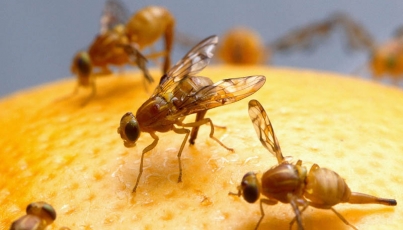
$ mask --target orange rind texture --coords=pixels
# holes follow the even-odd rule
[[[154,149],[145,155],[144,171],[136,193],[131,193],[138,174],[141,152],[153,140],[147,133],[143,133],[134,148],[125,148],[117,130],[121,116],[128,111],[135,112],[148,97],[155,85],[145,91],[141,72],[125,73],[97,79],[97,95],[85,106],[81,106],[91,90],[80,90],[78,95],[58,100],[73,91],[76,82],[73,78],[21,91],[0,100],[0,148],[2,162],[0,166],[0,229],[8,229],[12,221],[25,214],[25,207],[33,201],[44,201],[52,204],[57,213],[57,219],[48,229],[57,229],[63,226],[78,229],[253,229],[260,217],[259,203],[249,204],[241,198],[229,196],[228,192],[236,192],[236,188],[245,173],[251,171],[262,173],[276,164],[276,160],[259,142],[247,112],[247,105],[250,98],[259,100],[268,113],[285,156],[293,156],[294,160],[301,159],[308,170],[313,162],[337,172],[345,179],[351,190],[397,200],[398,206],[340,204],[334,207],[351,223],[360,229],[400,229],[403,216],[402,202],[403,194],[401,167],[403,163],[403,144],[401,137],[403,126],[403,92],[399,89],[336,74],[306,70],[281,69],[262,66],[245,67],[227,66],[210,66],[199,75],[211,77],[215,82],[221,79],[263,74],[267,77],[266,84],[256,94],[239,102],[210,110],[206,115],[217,125],[226,127],[226,129],[215,128],[215,136],[228,146],[234,148],[236,152],[230,152],[208,137],[210,126],[202,126],[194,147],[187,144],[182,154],[183,174],[182,183],[177,183],[178,171],[177,152],[184,137],[173,132],[157,133],[161,140]],[[309,207],[303,214],[302,218],[305,229],[349,229],[331,210],[321,210]],[[259,229],[287,229],[294,216],[290,204],[280,204],[273,206],[263,206],[266,214]],[[159,76],[160,71],[151,71],[153,76]],[[190,116],[186,121],[194,120],[194,116]]]

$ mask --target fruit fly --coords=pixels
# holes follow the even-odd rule
[[[10,230],[44,230],[55,221],[56,217],[56,212],[54,208],[49,204],[45,202],[41,201],[39,202],[35,202],[28,205],[26,209],[26,214],[15,221],[11,224]],[[58,230],[70,230],[70,228],[66,227],[62,227]]]
[[[210,123],[211,132],[209,136],[222,146],[228,150],[233,150],[226,146],[214,136],[214,126],[212,120],[204,117],[207,110],[238,101],[254,93],[262,87],[265,82],[265,76],[251,76],[238,78],[226,79],[213,83],[212,80],[206,77],[194,76],[200,71],[206,67],[213,55],[213,52],[218,41],[218,36],[210,36],[199,43],[192,49],[175,65],[165,74],[162,76],[159,84],[152,95],[137,111],[136,116],[129,112],[123,115],[121,119],[119,128],[117,130],[123,140],[126,147],[133,147],[139,137],[141,132],[148,132],[154,140],[153,142],[142,151],[139,173],[133,192],[135,192],[139,182],[143,169],[143,159],[145,154],[151,150],[157,145],[159,138],[155,132],[164,132],[173,131],[178,134],[184,134],[185,136],[178,152],[179,170],[178,182],[181,182],[182,172],[181,155],[186,142],[190,135],[189,143],[193,144],[197,136],[199,126]],[[183,121],[189,114],[196,114],[196,118],[195,122],[185,123]],[[189,128],[193,128],[191,132]]]
[[[175,21],[173,16],[167,9],[157,6],[151,6],[141,9],[131,17],[122,2],[115,0],[108,0],[105,5],[101,21],[101,27],[100,32],[95,38],[89,47],[87,51],[79,51],[74,57],[71,66],[71,72],[78,76],[78,84],[73,94],[76,94],[80,86],[92,88],[92,92],[86,102],[96,94],[95,77],[111,73],[108,66],[112,65],[117,66],[122,66],[128,64],[137,65],[142,71],[147,82],[152,83],[153,79],[146,67],[147,59],[154,59],[161,56],[165,56],[163,67],[164,74],[169,69],[170,63],[170,55],[172,48]],[[163,52],[154,52],[147,55],[142,55],[141,50],[154,44],[162,36],[166,44]],[[95,68],[100,70],[95,72]]]
[[[129,13],[123,3],[117,0],[109,0],[106,1],[101,19],[101,25],[100,32],[94,39],[87,51],[82,50],[77,52],[73,58],[71,65],[71,72],[77,76],[77,85],[73,93],[73,95],[77,93],[80,86],[92,88],[92,92],[84,103],[85,104],[96,94],[95,77],[112,73],[108,67],[110,65],[120,66],[130,63],[129,56],[120,45],[129,43],[125,34],[125,24],[129,17]],[[153,81],[147,70],[143,72],[148,81]],[[136,62],[143,62],[147,60],[139,60]],[[94,69],[98,69],[98,71],[94,71]]]
[[[263,204],[274,205],[279,202],[291,204],[296,217],[291,221],[290,226],[296,221],[299,229],[303,229],[301,215],[305,209],[309,206],[321,209],[330,209],[346,224],[356,229],[353,225],[348,222],[344,217],[333,208],[333,206],[340,203],[363,204],[379,204],[391,206],[397,205],[396,200],[390,199],[380,198],[362,193],[352,192],[342,177],[335,172],[329,169],[321,168],[315,163],[308,172],[306,167],[302,166],[302,161],[298,159],[297,163],[291,163],[290,158],[283,156],[279,143],[275,134],[271,123],[264,109],[256,99],[249,102],[249,114],[259,139],[263,146],[277,158],[278,164],[265,172],[259,181],[256,174],[252,172],[245,174],[240,185],[237,193],[228,193],[231,195],[242,196],[247,202],[252,203],[256,202],[262,194],[265,198],[260,198],[260,203],[261,217],[258,222],[255,229],[257,229],[265,215],[263,208]]]
[[[258,32],[246,27],[235,27],[227,31],[223,36],[223,41],[217,49],[218,56],[224,63],[238,65],[254,65],[263,64],[269,61],[270,57],[273,53],[284,52],[294,49],[306,49],[314,47],[321,38],[327,37],[335,25],[333,19],[329,19],[324,21],[312,23],[291,31],[274,41],[265,44]],[[178,43],[184,46],[189,46],[195,43],[193,37],[182,33],[177,33],[178,35],[176,39]]]
[[[45,202],[35,202],[28,205],[26,209],[26,214],[15,221],[11,224],[10,230],[24,229],[33,230],[40,230],[45,229],[48,225],[52,224],[56,217],[56,212],[53,207],[49,204]]]

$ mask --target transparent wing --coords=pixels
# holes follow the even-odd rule
[[[256,132],[260,141],[264,147],[270,151],[277,159],[279,163],[283,162],[284,158],[282,154],[280,146],[274,132],[273,128],[265,110],[257,100],[250,100],[248,111]]]
[[[242,99],[251,95],[260,89],[264,84],[266,79],[265,76],[256,75],[258,76],[252,76],[239,78],[225,79],[214,84],[203,87],[192,95],[189,95],[182,99],[178,103],[174,103],[176,109],[181,112],[174,116],[184,116],[228,104],[238,101]],[[180,90],[179,88],[174,90]]]
[[[292,49],[311,49],[317,46],[322,43],[323,39],[327,38],[333,29],[335,24],[333,19],[329,19],[321,22],[312,23],[306,26],[302,26],[299,28],[292,31],[273,42],[268,44],[267,47],[273,52],[283,52],[288,51]]]
[[[122,1],[118,0],[107,0],[104,7],[100,22],[101,25],[100,32],[102,34],[112,29],[117,25],[122,24],[124,24],[129,20],[130,14],[127,8]]]
[[[196,74],[206,67],[209,63],[210,59],[213,57],[213,53],[218,42],[218,37],[214,35],[205,39],[198,44],[194,47],[177,63],[164,75],[162,76],[159,84],[151,97],[152,97],[162,92],[166,92],[174,88],[181,80],[187,76],[192,76]]]
[[[116,46],[118,46],[122,47],[129,56],[132,62],[133,63],[137,64],[137,65],[142,71],[144,76],[149,83],[155,82],[154,81],[154,80],[150,74],[146,65],[148,61],[146,57],[132,44],[119,44]]]
[[[291,32],[271,43],[267,45],[268,49],[274,52],[286,51],[297,48],[300,49],[308,49],[313,48],[322,43],[323,39],[326,39],[332,31],[339,27],[345,33],[348,49],[360,50],[361,49],[369,51],[375,48],[376,43],[368,31],[361,25],[348,16],[347,14],[338,12],[333,14],[328,18],[322,21],[319,21],[297,29]]]
[[[347,39],[347,43],[348,49],[362,50],[367,51],[372,51],[377,46],[375,41],[369,32],[364,26],[357,22],[348,15],[343,13],[335,13],[332,17],[333,22],[342,28],[344,32]]]

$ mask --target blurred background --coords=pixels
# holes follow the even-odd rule
[[[39,1],[0,1],[1,34],[0,39],[0,97],[22,89],[43,83],[57,80],[71,76],[70,65],[73,56],[78,49],[86,49],[99,31],[99,22],[105,1],[84,1],[80,0],[58,1],[37,0]],[[182,0],[170,1],[156,0],[152,1],[144,0],[133,1],[123,0],[131,13],[147,5],[159,5],[167,7],[176,18],[176,27],[180,32],[201,38],[214,34],[220,35],[233,26],[242,25],[249,27],[259,32],[265,42],[273,41],[291,30],[325,18],[336,12],[345,12],[364,26],[379,43],[384,42],[390,38],[397,27],[403,24],[403,1],[397,0],[380,1],[376,0],[349,0],[327,1],[310,0],[300,1],[289,0],[229,1],[206,0],[202,1],[192,1]],[[349,74],[364,64],[368,58],[368,53],[362,52],[348,52],[344,46],[345,41],[342,32],[333,32],[323,44],[310,52],[290,52],[283,54],[275,54],[272,58],[271,65],[314,69]],[[188,49],[176,45],[174,48],[173,59],[174,64]]]

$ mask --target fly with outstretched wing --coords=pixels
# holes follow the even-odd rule
[[[212,56],[218,40],[218,36],[210,36],[202,41],[192,49],[175,65],[164,75],[162,76],[159,84],[152,95],[137,111],[136,116],[129,112],[123,115],[118,132],[123,140],[126,147],[133,147],[139,137],[141,132],[148,132],[154,140],[150,145],[145,148],[142,152],[139,174],[133,192],[135,192],[142,174],[144,154],[154,148],[157,144],[159,139],[155,132],[167,132],[172,130],[176,133],[186,135],[178,152],[179,170],[178,182],[181,182],[182,173],[181,158],[181,153],[190,134],[190,143],[193,144],[197,136],[199,126],[209,123],[211,128],[210,137],[228,150],[233,150],[214,137],[214,125],[210,118],[204,118],[207,110],[238,101],[253,94],[263,86],[265,82],[265,77],[260,75],[229,79],[225,79],[215,83],[208,77],[194,76],[207,66]],[[196,114],[196,118],[195,122],[187,123],[183,123],[185,117],[192,114]]]

